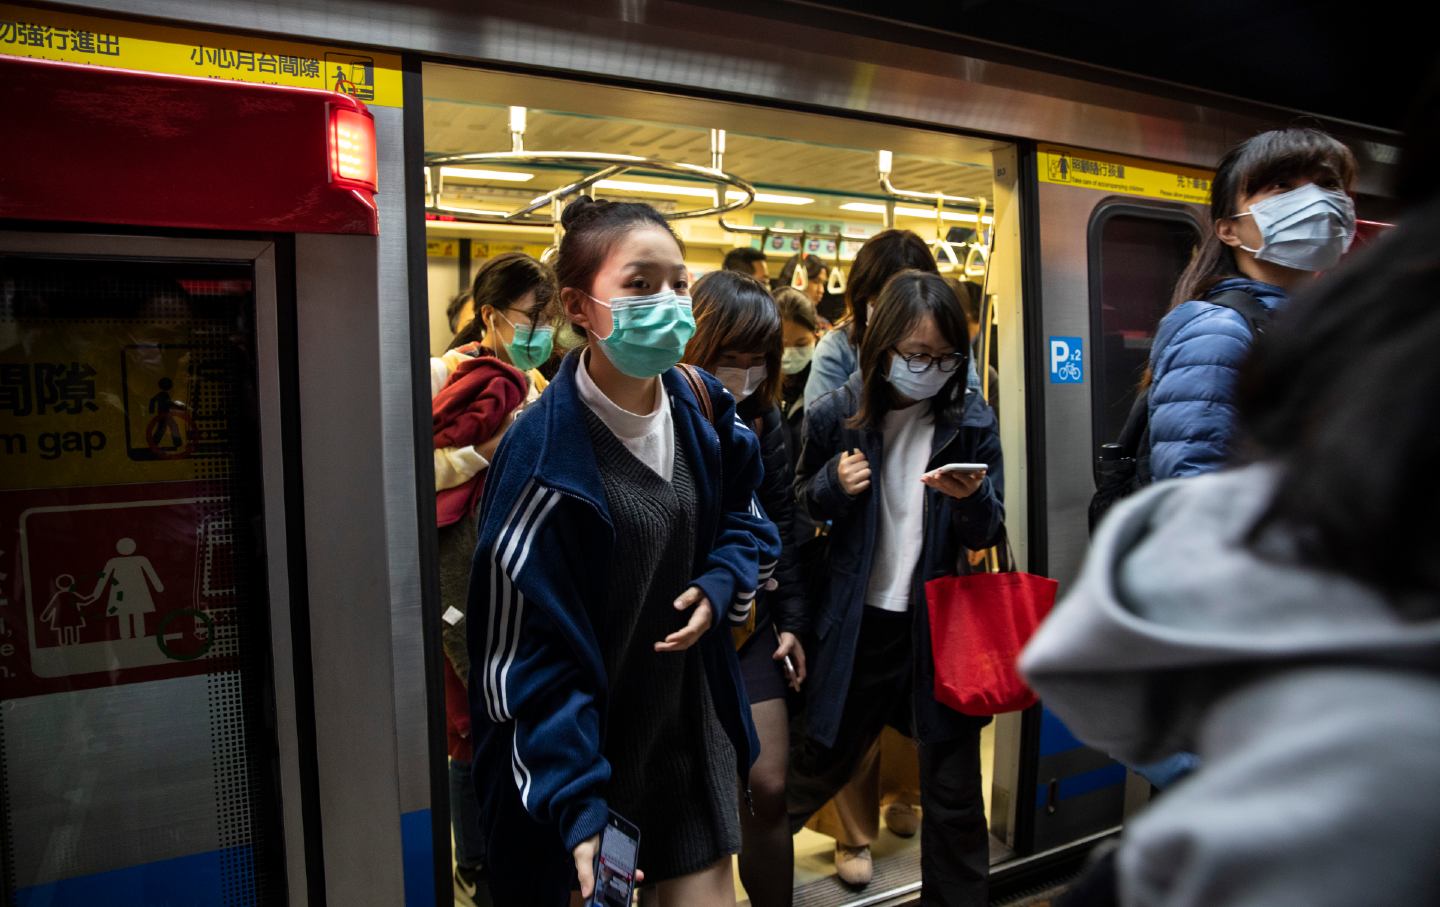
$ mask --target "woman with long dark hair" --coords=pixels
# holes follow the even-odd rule
[[[743,274],[721,271],[704,275],[691,290],[697,330],[686,349],[685,361],[714,374],[736,399],[736,415],[754,430],[760,442],[765,474],[757,494],[764,510],[779,530],[783,550],[775,573],[776,589],[759,593],[749,623],[735,631],[742,673],[761,752],[749,775],[750,803],[741,811],[742,845],[739,857],[740,878],[754,907],[784,907],[793,897],[793,840],[788,827],[785,792],[789,732],[786,686],[799,692],[807,669],[801,638],[809,631],[809,616],[796,562],[796,544],[793,536],[794,470],[787,451],[783,421],[777,402],[781,376],[782,322],[771,294],[756,280]]]
[[[934,671],[924,582],[956,572],[963,550],[993,546],[1003,528],[1003,466],[996,421],[988,406],[966,383],[970,335],[953,292],[937,274],[908,270],[894,276],[884,288],[860,350],[860,370],[839,390],[819,400],[808,414],[796,485],[797,496],[816,520],[831,520],[831,583],[815,614],[817,649],[812,655],[802,742],[793,754],[789,790],[792,824],[803,821],[845,785],[887,724],[919,741],[923,898],[924,904],[986,905],[988,840],[980,781],[979,732],[985,722],[953,711],[934,698]],[[948,463],[986,463],[984,471],[937,473]]]
[[[743,620],[780,552],[777,531],[753,503],[763,470],[755,434],[736,418],[732,397],[712,377],[677,365],[694,330],[687,270],[679,240],[656,210],[642,204],[599,202],[580,197],[566,207],[556,271],[565,315],[589,342],[567,356],[549,389],[510,428],[491,467],[470,583],[471,710],[476,740],[475,768],[490,834],[490,888],[499,905],[560,905],[574,888],[589,896],[600,833],[612,811],[640,828],[639,860],[662,905],[733,905],[731,858],[741,845],[736,785],[748,779],[757,745],[729,632],[707,632],[717,620]]]
[[[1349,194],[1356,178],[1356,161],[1348,148],[1324,132],[1308,128],[1287,128],[1258,134],[1232,149],[1219,163],[1211,188],[1211,227],[1176,285],[1169,312],[1158,327],[1144,384],[1149,393],[1149,471],[1155,480],[1191,476],[1219,469],[1226,461],[1234,425],[1235,377],[1253,342],[1252,328],[1282,310],[1291,293],[1320,271],[1334,267],[1353,240],[1356,216]]]
[[[1288,903],[1330,907],[1440,903],[1435,852],[1440,833],[1440,558],[1440,525],[1432,515],[1440,493],[1440,432],[1435,431],[1434,402],[1440,395],[1440,202],[1430,205],[1300,296],[1279,315],[1238,381],[1237,451],[1250,465],[1178,482],[1163,482],[1116,506],[1098,529],[1080,576],[1026,649],[1020,666],[1050,708],[1086,743],[1125,761],[1144,762],[1178,749],[1199,754],[1199,768],[1127,824],[1118,847],[1077,889],[1074,903],[1166,907],[1242,907]]]

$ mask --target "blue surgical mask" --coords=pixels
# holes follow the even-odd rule
[[[610,308],[612,315],[612,329],[609,336],[595,339],[606,357],[624,374],[637,378],[654,377],[675,366],[680,360],[685,348],[696,330],[689,297],[678,296],[672,289],[648,296],[612,298],[608,303],[590,295],[597,304]]]
[[[890,384],[905,398],[915,401],[920,401],[932,398],[953,378],[956,372],[942,372],[938,366],[932,365],[923,372],[913,372],[899,355],[892,354],[890,366],[886,377]]]
[[[1234,216],[1252,216],[1263,240],[1260,249],[1241,248],[1253,253],[1257,259],[1297,270],[1313,272],[1332,268],[1349,248],[1354,238],[1356,221],[1353,202],[1345,192],[1324,189],[1312,183],[1270,197],[1251,206],[1249,211]]]
[[[548,361],[553,351],[553,328],[549,326],[533,326],[529,324],[517,325],[504,315],[497,312],[497,315],[513,328],[514,334],[511,342],[505,344],[505,352],[514,366],[523,371],[531,370]]]

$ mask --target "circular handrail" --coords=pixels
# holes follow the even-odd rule
[[[635,170],[677,175],[711,183],[715,186],[716,203],[703,208],[661,213],[663,218],[671,220],[712,216],[742,209],[754,202],[755,188],[744,179],[719,169],[683,162],[614,153],[575,151],[523,151],[430,154],[425,161],[427,168],[434,168],[436,175],[431,193],[427,195],[426,211],[470,223],[503,225],[555,226],[554,216],[533,216],[534,211],[564,198],[584,192],[598,182]],[[506,214],[478,214],[463,208],[441,204],[439,198],[441,189],[438,168],[446,166],[551,164],[596,165],[601,169],[569,184],[541,194],[526,205]],[[742,193],[743,197],[722,203],[725,188],[733,188]]]

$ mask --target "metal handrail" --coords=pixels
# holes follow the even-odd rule
[[[504,225],[554,226],[557,222],[555,215],[534,217],[533,212],[582,192],[592,195],[595,183],[635,170],[677,175],[712,183],[716,186],[716,202],[708,207],[662,214],[666,219],[673,220],[719,215],[746,207],[754,202],[755,188],[746,180],[718,169],[688,163],[624,154],[578,151],[534,151],[518,150],[506,152],[457,153],[429,155],[426,159],[432,189],[426,200],[426,212],[443,214],[468,223]],[[541,194],[525,205],[504,214],[476,214],[439,203],[444,181],[442,166],[539,164],[592,165],[600,167],[597,171],[561,187]],[[743,196],[732,201],[724,201],[723,188],[736,188]]]

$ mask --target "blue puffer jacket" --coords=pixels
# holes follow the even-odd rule
[[[1244,317],[1232,309],[1198,299],[1182,303],[1166,315],[1159,326],[1151,354],[1152,382],[1149,396],[1150,468],[1155,481],[1214,472],[1226,464],[1235,423],[1234,393],[1238,374],[1253,341]],[[1229,278],[1219,282],[1207,295],[1207,299],[1230,290],[1241,290],[1253,296],[1274,315],[1285,305],[1288,297],[1284,289],[1247,278]]]

